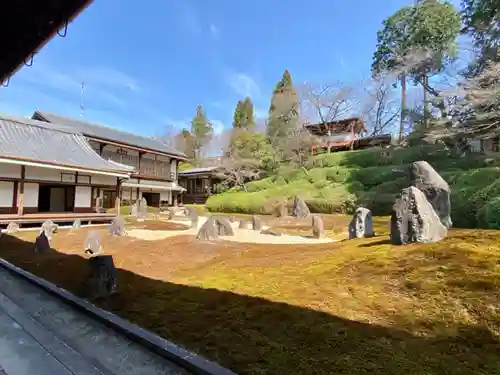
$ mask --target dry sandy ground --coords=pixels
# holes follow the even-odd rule
[[[285,235],[277,236],[262,234],[260,232],[249,229],[238,229],[239,222],[237,221],[231,224],[234,230],[235,236],[220,236],[221,239],[229,241],[245,243],[268,244],[313,244],[334,242],[331,238],[316,239],[303,236],[299,236]],[[208,218],[206,217],[199,217],[198,227],[186,230],[174,231],[157,231],[142,229],[132,229],[127,231],[128,236],[144,240],[160,240],[171,237],[183,235],[196,235],[200,227],[205,223]],[[171,220],[172,223],[186,224],[186,221],[176,220]],[[267,228],[265,225],[263,229]]]

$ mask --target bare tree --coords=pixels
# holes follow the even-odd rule
[[[312,149],[318,139],[309,133],[304,127],[298,129],[294,129],[290,131],[286,139],[283,143],[283,153],[282,160],[285,160],[295,166],[300,167],[304,167],[309,159],[312,155]]]
[[[325,124],[351,115],[354,107],[357,102],[355,97],[353,88],[340,82],[318,84],[306,83],[299,87],[299,98],[301,106],[301,111],[303,119],[309,123],[320,123]]]
[[[400,113],[400,101],[395,97],[393,86],[383,79],[373,80],[370,86],[364,89],[365,91],[365,100],[361,107],[365,123],[370,130],[372,136],[380,135],[391,131]]]
[[[428,136],[432,138],[457,137],[467,138],[474,137],[481,137],[486,138],[495,136],[500,134],[500,63],[489,63],[481,75],[471,78],[463,78],[458,84],[455,89],[443,92],[440,96],[450,104],[447,112],[447,116],[437,123]]]
[[[228,152],[228,153],[221,158],[221,162],[216,176],[221,180],[221,184],[226,187],[235,187],[233,186],[241,187],[247,192],[246,183],[252,180],[257,179],[262,175],[262,171],[260,167],[260,162],[261,161],[249,158],[244,158],[239,155]]]

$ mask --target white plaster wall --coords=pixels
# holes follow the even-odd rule
[[[21,174],[21,165],[17,165],[0,163],[0,177],[16,178],[20,178]]]
[[[117,181],[117,177],[102,175],[92,175],[91,180],[92,184],[98,184],[103,185],[116,186]]]
[[[83,207],[87,208],[91,206],[91,194],[92,192],[91,187],[81,186],[76,186],[75,191],[75,207]]]
[[[61,170],[28,166],[26,168],[26,179],[30,179],[46,181],[61,182],[61,172],[65,172]]]
[[[0,207],[12,207],[14,190],[14,183],[12,182],[6,182],[0,181]]]
[[[24,207],[38,207],[39,191],[39,184],[33,183],[25,183],[24,186]]]
[[[164,191],[160,193],[160,201],[166,201],[170,204],[172,203],[171,200],[171,191]]]

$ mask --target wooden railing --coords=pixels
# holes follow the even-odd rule
[[[121,155],[107,151],[103,151],[101,156],[105,159],[109,159],[115,162],[131,166],[135,168],[141,174],[151,176],[164,178],[174,180],[176,179],[176,173],[171,171],[171,167],[170,163],[161,161],[148,159],[143,157],[140,161],[140,169],[139,166],[139,157],[131,155]]]

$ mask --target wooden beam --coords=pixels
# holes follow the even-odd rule
[[[21,178],[19,182],[19,193],[17,205],[17,211],[19,216],[23,216],[24,204],[24,182],[26,175],[26,166],[22,164],[21,169]]]
[[[154,175],[157,176],[158,176],[157,171],[157,156],[155,153],[154,158]]]
[[[104,148],[107,145],[104,143],[99,143],[99,155],[102,156]]]

